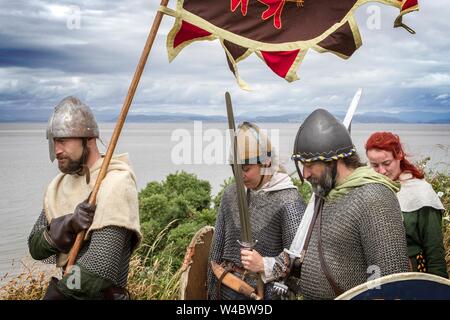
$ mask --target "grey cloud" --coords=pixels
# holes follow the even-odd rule
[[[364,44],[349,60],[343,60],[331,54],[308,53],[298,71],[300,80],[290,84],[278,77],[255,55],[238,64],[241,77],[254,89],[251,93],[240,90],[228,68],[223,51],[218,41],[194,43],[183,50],[173,62],[169,65],[165,46],[166,36],[173,23],[173,18],[165,16],[134,99],[131,112],[192,112],[204,114],[224,114],[223,95],[226,90],[231,91],[238,113],[254,113],[277,114],[311,110],[316,107],[324,107],[341,112],[345,110],[357,88],[364,87],[364,93],[361,103],[361,111],[393,111],[422,109],[443,111],[450,109],[449,92],[450,71],[448,54],[450,47],[448,36],[450,11],[444,0],[422,1],[420,11],[406,16],[404,21],[418,32],[414,36],[402,29],[393,29],[392,24],[399,10],[381,5],[381,30],[367,29],[367,4],[358,9],[356,16]],[[141,0],[127,1],[33,1],[3,1],[0,16],[0,120],[5,111],[17,108],[24,110],[47,109],[69,93],[78,95],[99,112],[117,112],[122,104],[159,3]],[[80,8],[81,28],[73,30],[67,29],[67,15],[55,15],[55,6],[69,6],[75,4]]]

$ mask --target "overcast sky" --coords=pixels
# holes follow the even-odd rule
[[[237,114],[249,112],[260,114],[276,114],[296,112],[308,112],[317,107],[325,107],[331,111],[344,112],[358,87],[365,88],[359,111],[364,112],[376,111],[397,112],[401,110],[417,110],[439,112],[450,111],[450,7],[447,0],[429,0],[420,2],[420,11],[408,14],[403,21],[417,31],[414,36],[401,28],[391,28],[399,9],[372,3],[359,7],[356,16],[364,43],[349,60],[344,60],[328,53],[324,54],[309,51],[298,71],[301,80],[289,83],[275,75],[258,57],[252,56],[238,65],[242,78],[253,88],[251,93],[240,89],[228,68],[223,50],[217,40],[212,42],[197,42],[185,48],[172,63],[168,63],[165,43],[167,34],[175,19],[165,15],[131,108],[132,113],[184,112],[225,115],[224,92],[229,90],[232,94]],[[97,112],[119,112],[127,91],[159,3],[157,0],[137,0],[117,1],[95,0],[84,1],[0,0],[0,116],[13,109],[28,112],[40,110],[47,115],[57,102],[67,95],[77,95]],[[379,29],[368,29],[368,7],[375,4],[380,7],[381,24]],[[80,14],[79,27],[73,22],[78,9]],[[171,0],[169,6],[174,7],[175,1]]]

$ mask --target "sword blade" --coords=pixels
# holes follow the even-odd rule
[[[354,115],[358,105],[360,99],[362,94],[362,88],[360,88],[355,94],[351,103],[348,109],[345,117],[343,123],[346,128],[349,129]]]
[[[233,161],[232,166],[237,188],[238,204],[241,226],[241,240],[245,243],[252,245],[253,243],[251,232],[250,220],[247,201],[243,179],[242,169],[241,162],[237,140],[236,128],[235,123],[230,93],[226,92],[225,95],[226,105],[227,109],[228,123],[230,131],[231,140],[233,151]]]

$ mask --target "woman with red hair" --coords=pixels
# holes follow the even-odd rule
[[[371,135],[365,145],[367,158],[374,170],[401,184],[400,190],[397,194],[403,216],[408,247],[408,252],[413,272],[427,272],[448,278],[446,267],[441,225],[442,215],[445,210],[438,196],[429,183],[425,181],[423,172],[407,160],[399,136],[389,132],[376,132]]]

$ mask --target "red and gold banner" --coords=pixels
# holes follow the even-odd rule
[[[174,59],[182,49],[194,41],[218,39],[224,48],[230,69],[236,77],[240,86],[246,88],[245,82],[240,79],[237,68],[237,63],[254,53],[260,57],[269,68],[279,76],[290,82],[298,79],[296,72],[302,60],[309,49],[321,52],[331,52],[343,58],[348,58],[361,46],[361,38],[353,13],[360,6],[368,2],[377,2],[399,8],[400,14],[395,22],[395,26],[402,26],[401,15],[418,9],[418,0],[254,0],[178,0],[176,11],[161,6],[160,10],[177,18],[174,25],[168,36],[167,45],[170,62]]]

